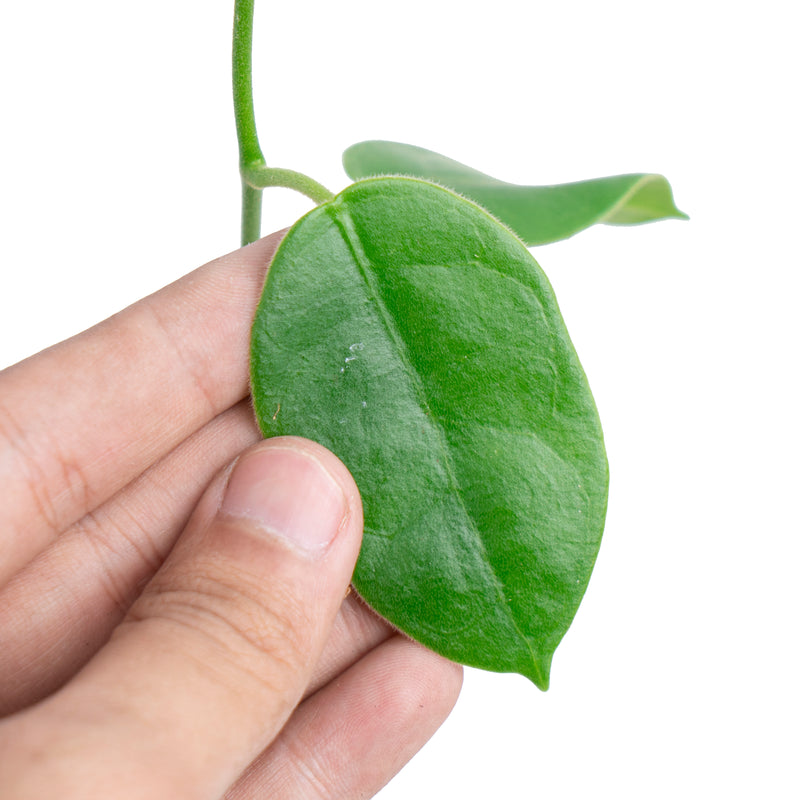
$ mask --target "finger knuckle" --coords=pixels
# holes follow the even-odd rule
[[[252,577],[230,568],[222,569],[216,564],[213,569],[202,570],[161,585],[154,581],[132,610],[134,619],[159,619],[183,629],[183,638],[200,639],[202,648],[210,651],[210,658],[227,663],[235,670],[271,684],[285,680],[290,681],[308,658],[310,621],[307,612],[295,598],[290,588],[277,580],[271,580],[269,586],[258,585]]]

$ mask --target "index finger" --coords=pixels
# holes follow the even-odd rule
[[[5,556],[0,569],[0,585],[64,529],[118,491],[198,429],[245,397],[248,391],[249,331],[268,265],[282,236],[282,231],[209,263],[94,327],[0,373],[0,483],[7,495],[0,513],[0,543]]]

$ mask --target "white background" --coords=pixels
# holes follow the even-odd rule
[[[504,179],[524,183],[552,183],[626,172],[662,172],[691,221],[590,230],[570,240],[534,250],[555,288],[603,418],[612,477],[605,541],[583,606],[554,659],[551,690],[543,695],[523,678],[468,671],[460,704],[431,743],[379,798],[793,798],[800,797],[798,659],[798,323],[798,57],[791,2],[575,2],[373,2],[262,3],[256,11],[256,105],[264,151],[272,164],[302,170],[335,190],[347,184],[338,156],[345,147],[364,138],[385,138],[427,146]],[[141,0],[136,3],[43,0],[36,3],[4,3],[0,12],[0,232],[0,367],[88,326],[238,244],[239,188],[229,86],[231,2]],[[265,232],[292,223],[311,203],[284,190],[272,190],[265,205]]]

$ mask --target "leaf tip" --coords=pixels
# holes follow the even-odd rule
[[[525,677],[532,681],[537,688],[544,692],[549,689],[550,679],[550,670],[552,658],[552,653],[535,657],[519,672]]]

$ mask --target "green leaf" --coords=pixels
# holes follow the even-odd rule
[[[539,245],[567,238],[594,224],[629,225],[669,218],[688,219],[674,204],[671,187],[663,176],[652,174],[621,175],[553,186],[524,186],[503,182],[439,154],[419,147],[387,141],[366,141],[349,147],[343,154],[343,164],[348,175],[355,180],[377,175],[408,175],[439,183],[477,202],[513,230],[528,246]]]
[[[351,470],[362,492],[366,532],[354,579],[355,588],[380,615],[414,638],[452,660],[490,670],[520,672],[545,690],[553,651],[570,624],[586,587],[601,539],[607,496],[607,467],[600,424],[592,397],[547,279],[521,241],[478,206],[441,187],[413,178],[381,178],[358,182],[305,216],[287,233],[272,262],[253,327],[251,360],[253,401],[264,435],[296,434],[317,440],[335,452]]]

